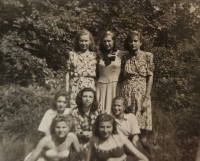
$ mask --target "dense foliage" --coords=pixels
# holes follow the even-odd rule
[[[92,33],[97,45],[101,32],[107,29],[116,31],[119,42],[119,48],[123,49],[122,44],[129,29],[142,31],[146,39],[144,48],[153,53],[156,67],[155,69],[154,84],[152,93],[154,109],[153,114],[154,117],[153,144],[157,158],[155,160],[191,161],[194,160],[196,144],[198,134],[200,113],[199,108],[200,87],[199,83],[200,79],[199,50],[200,36],[200,13],[199,2],[194,0],[190,1],[184,0],[166,0],[164,1],[152,0],[56,0],[1,0],[0,5],[0,86],[0,111],[1,139],[2,145],[0,149],[4,149],[0,159],[10,161],[14,158],[21,160],[26,152],[18,150],[16,154],[17,158],[8,154],[10,149],[15,150],[12,144],[21,145],[25,149],[28,141],[37,140],[36,130],[40,120],[45,111],[51,104],[52,97],[56,91],[64,87],[64,77],[66,70],[66,62],[68,58],[68,52],[72,49],[74,36],[79,29],[84,27]],[[19,140],[19,136],[27,139],[24,144],[23,140]],[[16,136],[11,139],[8,138],[14,134]],[[4,140],[10,140],[7,145]],[[10,135],[5,135],[6,131]]]

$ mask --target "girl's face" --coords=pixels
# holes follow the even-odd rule
[[[138,36],[134,36],[133,38],[129,39],[129,43],[128,41],[129,46],[132,51],[137,51],[139,48],[140,50],[140,48],[142,44],[139,39]]]
[[[94,95],[93,92],[89,91],[85,91],[87,92],[83,92],[82,97],[82,103],[84,107],[90,107],[93,103],[94,99]]]
[[[90,38],[88,34],[86,35],[84,35],[80,36],[78,43],[81,51],[85,52],[86,51],[89,49],[89,46],[91,42],[90,43]]]
[[[113,49],[114,43],[114,42],[111,35],[107,35],[109,36],[104,37],[103,41],[103,45],[105,49],[109,51]]]
[[[65,121],[60,121],[62,122],[57,122],[56,126],[55,127],[55,135],[60,138],[63,138],[64,137],[69,133],[70,129],[68,125]]]
[[[122,100],[116,100],[113,102],[113,106],[112,109],[113,113],[115,116],[119,116],[124,114],[124,111],[125,107]]]
[[[59,113],[64,113],[65,109],[67,106],[67,104],[66,97],[62,96],[59,96],[56,102],[56,106],[58,114]]]
[[[106,139],[111,135],[113,130],[113,126],[111,121],[103,121],[99,123],[99,128],[98,128],[100,136],[101,137],[105,139]]]

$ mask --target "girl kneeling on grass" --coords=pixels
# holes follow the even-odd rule
[[[24,159],[27,161],[63,161],[63,160],[67,161],[71,161],[70,156],[70,149],[72,144],[76,152],[80,158],[81,159],[80,145],[77,136],[72,132],[74,127],[73,120],[71,116],[66,116],[63,114],[58,114],[54,119],[52,122],[51,127],[51,135],[46,136],[41,139],[32,153],[28,159]]]
[[[58,113],[59,114],[65,114],[65,115],[69,114],[70,108],[67,108],[68,100],[69,94],[67,92],[63,91],[58,91],[55,95],[54,97],[53,104],[52,108],[48,109],[45,113],[40,124],[38,128],[38,132],[39,131],[45,134],[46,135],[50,135],[50,128],[52,121]]]
[[[126,148],[134,155],[138,158],[138,161],[148,161],[148,160],[142,153],[138,151],[128,139],[122,135],[118,134],[116,126],[116,123],[114,119],[111,115],[107,114],[102,114],[97,117],[97,118],[95,122],[95,126],[94,128],[93,135],[90,139],[89,145],[89,149],[87,153],[86,161],[92,161],[90,160],[101,161],[125,161],[126,159],[125,148]]]

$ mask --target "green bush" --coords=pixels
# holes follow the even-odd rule
[[[40,136],[37,132],[37,128],[44,113],[51,105],[53,96],[57,90],[63,89],[65,85],[64,78],[66,71],[66,62],[68,58],[68,52],[72,50],[73,42],[73,38],[77,30],[83,27],[87,28],[93,35],[96,43],[98,43],[98,38],[103,30],[112,30],[116,32],[120,44],[119,48],[123,49],[122,45],[127,33],[129,29],[138,30],[143,32],[146,39],[145,50],[150,51],[154,54],[155,65],[154,80],[152,95],[153,109],[153,134],[151,139],[155,152],[156,156],[155,160],[190,161],[194,160],[196,145],[196,141],[198,136],[199,118],[200,113],[199,108],[200,87],[199,83],[200,79],[199,52],[199,9],[197,6],[197,2],[180,0],[176,1],[125,0],[58,0],[46,1],[2,0],[0,3],[1,8],[0,13],[0,86],[0,143],[1,161],[23,160],[22,159],[38,140]],[[10,151],[17,151],[11,155]],[[23,146],[25,150],[22,152]]]
[[[18,85],[10,84],[8,85],[0,86],[0,124],[1,128],[0,133],[0,147],[2,155],[1,154],[0,160],[12,161],[15,160],[22,160],[33,148],[39,140],[43,136],[37,129],[42,118],[44,114],[48,109],[52,107],[53,98],[57,90],[61,89],[54,89],[48,90],[44,87],[36,86],[31,85],[27,87],[22,87]]]

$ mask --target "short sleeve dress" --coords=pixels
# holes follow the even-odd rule
[[[80,54],[78,51],[77,53],[73,51],[69,53],[69,58],[67,62],[68,71],[70,72],[70,80],[69,84],[70,96],[70,108],[72,108],[76,106],[75,100],[77,95],[80,90],[86,87],[89,87],[95,90],[95,83],[96,73],[97,55],[95,52],[91,52],[89,51],[83,54]]]
[[[153,54],[149,52],[140,51],[140,52],[137,56],[129,54],[125,55],[122,60],[122,74],[121,72],[122,80],[122,86],[120,94],[125,97],[128,102],[128,106],[130,106],[133,113],[136,115],[140,129],[151,130],[152,130],[152,116],[151,99],[148,100],[148,105],[147,110],[143,113],[141,113],[141,108],[143,100],[145,96],[146,89],[147,83],[147,76],[152,75],[153,75],[154,66],[153,59]]]
[[[96,92],[97,94],[97,99],[100,103],[102,107],[103,111],[109,114],[111,113],[111,106],[113,98],[117,96],[119,94],[119,90],[120,86],[118,81],[121,68],[121,60],[122,56],[126,54],[128,52],[118,50],[114,53],[115,59],[114,61],[111,61],[111,64],[106,66],[104,61],[103,58],[103,53],[98,53],[99,59],[98,70],[99,68],[99,78],[97,82]]]

